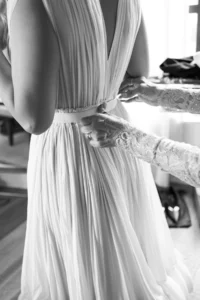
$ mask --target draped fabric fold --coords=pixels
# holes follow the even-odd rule
[[[150,168],[147,164],[134,158],[122,150],[115,148],[97,149],[91,147],[81,132],[79,124],[60,122],[57,117],[49,129],[41,135],[33,135],[31,139],[28,167],[28,196],[27,227],[22,268],[21,293],[18,300],[163,300],[189,300],[189,293],[192,287],[190,276],[181,259],[174,248],[170,234],[161,206]],[[104,20],[99,0],[42,0],[58,39],[61,59],[57,108],[60,114],[98,105],[107,99],[115,99],[127,68],[140,24],[141,12],[138,0],[119,0],[119,6],[115,36],[110,54],[108,55]],[[123,105],[119,102],[111,112],[128,120],[129,116]],[[9,23],[13,12],[17,0],[9,0]]]

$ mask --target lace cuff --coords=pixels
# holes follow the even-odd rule
[[[176,142],[168,139],[163,139],[159,145],[156,152],[156,158],[154,164],[159,167],[163,170],[175,176],[189,184],[193,186],[200,187],[200,149],[197,147],[188,144]]]
[[[159,138],[153,135],[147,134],[135,128],[120,133],[116,140],[116,145],[121,148],[126,150],[127,151],[132,153],[139,158],[143,159],[144,160],[149,163],[153,163],[156,153],[157,148],[162,138]]]
[[[165,138],[160,138],[154,135],[148,134],[136,129],[137,128],[133,128],[123,132],[117,137],[116,141],[116,145],[121,148],[127,151],[137,157],[147,162],[159,167],[163,170],[177,177],[181,180],[193,186],[200,187],[200,149],[196,147],[183,143],[176,142]]]

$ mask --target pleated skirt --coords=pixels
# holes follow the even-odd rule
[[[115,148],[96,149],[90,146],[86,138],[82,135],[79,124],[73,123],[60,123],[58,118],[46,132],[38,136],[32,136],[31,141],[28,168],[28,196],[27,225],[22,270],[20,300],[169,300],[189,300],[192,287],[191,277],[183,263],[180,255],[174,248],[149,165],[121,149]],[[128,119],[127,113],[120,102],[112,113]]]

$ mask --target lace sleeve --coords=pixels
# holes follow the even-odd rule
[[[116,145],[121,148],[127,151],[137,157],[160,168],[165,171],[175,176],[189,184],[196,187],[200,187],[200,148],[192,146],[188,144],[176,142],[165,138],[160,138],[154,135],[148,134],[136,129],[137,128],[133,128],[126,131],[120,133],[116,140]]]
[[[200,112],[200,90],[196,89],[192,89],[180,88],[169,86],[147,86],[143,85],[145,86],[141,87],[141,92],[140,96],[141,100],[148,104],[156,106],[161,106],[168,109],[182,111],[186,112],[199,114]]]
[[[150,105],[156,106],[160,106],[172,110],[181,111],[200,114],[200,89],[192,89],[181,87],[177,87],[173,85],[155,84],[146,79],[147,78],[141,77],[143,78],[125,78],[125,79],[121,86],[120,93],[120,97],[121,99],[129,102],[134,101],[144,102]]]

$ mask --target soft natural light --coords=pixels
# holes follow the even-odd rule
[[[152,1],[146,0],[142,0],[143,12],[146,24],[149,43],[150,55],[150,75],[161,75],[162,72],[160,71],[159,66],[167,57],[175,58],[193,55],[196,51],[197,21],[197,13],[189,13],[189,6],[198,4],[198,0],[156,0]]]
[[[155,0],[151,1],[147,0],[142,0],[142,7],[147,30],[150,54],[150,76],[162,76],[162,72],[159,68],[159,65],[168,57],[175,58],[179,58],[193,55],[196,51],[197,27],[197,13],[189,13],[189,5],[198,5],[198,0]],[[184,140],[184,135],[182,132],[183,124],[192,122],[192,125],[199,124],[200,119],[199,115],[194,115],[183,113],[165,113],[159,108],[139,103],[134,103],[132,104],[126,104],[131,114],[135,125],[144,130],[153,132],[159,135],[169,136],[175,140]],[[169,132],[170,128],[173,128],[173,135]]]
[[[188,0],[186,1],[188,5],[197,5],[199,2],[199,0]],[[176,1],[177,0],[175,0],[175,1]]]

